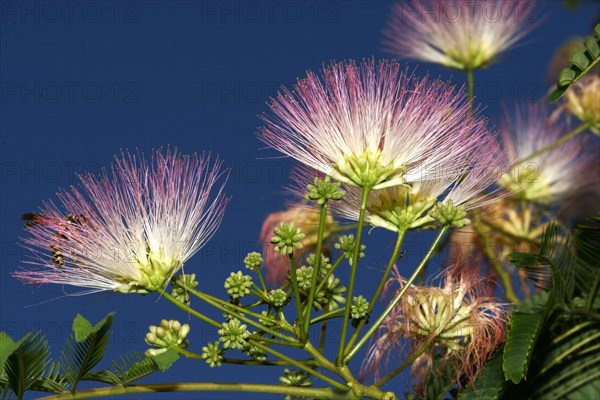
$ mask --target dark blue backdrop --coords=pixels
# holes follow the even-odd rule
[[[33,328],[44,330],[57,354],[68,334],[71,322],[78,311],[94,322],[116,309],[115,332],[108,356],[148,347],[142,342],[148,325],[165,318],[187,319],[186,315],[155,296],[101,294],[82,297],[64,297],[60,286],[48,286],[40,289],[24,286],[9,275],[18,268],[23,253],[15,243],[23,233],[20,214],[34,210],[58,190],[75,182],[74,175],[85,170],[95,171],[109,164],[114,153],[124,148],[146,151],[169,144],[186,153],[208,151],[220,154],[233,171],[226,190],[233,196],[222,225],[210,244],[186,265],[197,274],[201,289],[222,295],[222,282],[231,270],[242,268],[245,253],[254,249],[262,220],[271,212],[281,208],[285,198],[286,175],[290,161],[262,159],[276,153],[262,150],[254,134],[261,121],[256,116],[267,109],[265,103],[281,84],[289,84],[326,61],[388,56],[381,51],[381,32],[391,3],[378,1],[104,1],[95,0],[82,2],[2,1],[0,43],[1,122],[1,300],[0,329],[17,339]],[[547,89],[546,67],[556,47],[568,36],[588,34],[600,10],[592,3],[581,4],[577,10],[568,12],[561,1],[543,1],[535,17],[541,25],[497,64],[476,75],[476,96],[485,103],[493,124],[503,103],[525,102],[544,96]],[[147,382],[218,380],[276,383],[281,369],[266,370],[243,366],[214,369],[184,359],[166,373],[153,375]],[[389,255],[394,236],[386,232],[373,231],[367,239],[369,254],[358,281],[357,293],[369,293]],[[409,236],[403,266],[408,271],[431,240],[431,235]],[[216,336],[214,331],[192,321],[191,347],[196,350]],[[463,75],[422,63],[418,73],[430,72],[463,84]],[[208,394],[206,398],[263,398],[257,394]],[[199,398],[191,394],[143,396],[147,398]],[[396,390],[406,389],[406,380],[396,382]]]

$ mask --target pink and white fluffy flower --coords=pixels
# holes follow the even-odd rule
[[[516,110],[514,117],[507,117],[502,132],[503,142],[511,165],[515,164],[511,171],[503,175],[498,183],[511,192],[515,198],[527,200],[546,205],[556,204],[586,195],[600,192],[600,169],[598,165],[598,151],[591,150],[589,145],[591,141],[589,137],[581,136],[576,137],[547,152],[521,163],[517,163],[559,139],[568,132],[566,127],[558,121],[551,118],[548,112],[542,106],[533,105],[529,107]]]
[[[324,173],[344,183],[370,189],[389,187],[416,180],[428,179],[440,169],[450,169],[465,150],[464,144],[471,133],[482,130],[484,123],[480,118],[468,118],[469,103],[464,95],[446,83],[425,78],[420,80],[403,72],[396,62],[366,60],[358,65],[352,61],[323,67],[322,78],[309,71],[307,78],[298,82],[293,93],[285,88],[271,104],[272,116],[263,117],[266,123],[258,137],[268,145],[308,166]]]
[[[501,147],[491,135],[476,132],[469,139],[466,148],[471,147],[464,155],[457,160],[454,168],[448,171],[441,171],[435,179],[414,182],[399,186],[372,191],[369,195],[366,220],[372,225],[394,231],[418,228],[432,224],[435,220],[430,213],[438,202],[451,205],[464,211],[488,204],[498,199],[494,191],[486,192],[487,188],[495,183],[509,167]],[[332,204],[332,209],[341,216],[355,221],[358,220],[361,201],[361,191],[349,186],[346,196],[340,201]]]
[[[28,227],[31,237],[22,240],[24,245],[34,256],[27,263],[41,268],[16,272],[18,278],[28,283],[40,284],[55,283],[90,288],[90,292],[106,290],[143,293],[162,289],[177,270],[210,239],[220,224],[228,200],[223,193],[223,184],[217,183],[223,175],[222,162],[217,159],[211,164],[210,156],[185,156],[169,149],[165,154],[157,150],[149,161],[141,155],[122,154],[112,166],[112,178],[104,171],[97,177],[90,174],[80,176],[80,187],[62,191],[58,195],[60,206],[52,202],[45,203]]]
[[[378,377],[386,363],[403,348],[408,348],[408,356],[418,356],[412,367],[413,376],[422,383],[427,380],[436,354],[441,355],[445,367],[450,367],[455,372],[457,380],[464,377],[472,381],[492,353],[504,340],[504,331],[507,315],[504,305],[486,294],[487,286],[483,277],[467,269],[447,269],[444,273],[441,287],[414,285],[408,288],[397,307],[390,315],[380,329],[378,338],[374,339],[362,368],[363,374],[374,374]],[[387,282],[386,292],[396,283],[400,283],[400,289],[406,283],[396,270],[396,275]]]
[[[461,70],[471,70],[484,67],[491,63],[497,55],[503,52],[522,38],[533,25],[530,16],[535,4],[532,0],[414,0],[394,4],[384,33],[386,37],[384,44],[388,51],[398,57],[435,63]]]

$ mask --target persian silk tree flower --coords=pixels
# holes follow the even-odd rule
[[[502,148],[491,135],[475,131],[466,143],[464,155],[456,160],[456,164],[451,170],[441,171],[435,179],[414,182],[399,186],[377,190],[370,192],[367,204],[367,221],[372,225],[395,231],[407,229],[415,229],[430,225],[436,221],[432,216],[435,211],[434,206],[439,202],[451,206],[461,212],[488,204],[498,199],[493,190],[486,193],[487,188],[496,182],[508,168]],[[346,196],[339,202],[331,205],[335,212],[348,219],[358,220],[362,194],[356,188],[350,187]],[[469,222],[460,218],[455,222],[460,224]]]
[[[394,4],[391,15],[384,34],[386,38],[384,45],[389,52],[398,57],[434,63],[461,70],[470,70],[486,67],[501,53],[521,39],[532,26],[530,15],[535,3],[530,0],[413,0]]]
[[[502,130],[503,143],[513,169],[503,175],[498,183],[512,193],[514,198],[532,201],[545,205],[551,205],[574,199],[592,192],[598,192],[599,181],[598,152],[589,148],[590,138],[582,136],[576,137],[547,152],[521,163],[518,163],[561,138],[567,131],[563,124],[548,117],[548,113],[540,105],[533,105],[525,109],[518,109],[513,117],[508,117]]]
[[[267,279],[270,283],[278,285],[285,283],[285,278],[289,270],[290,265],[288,257],[274,251],[274,245],[271,241],[274,230],[282,223],[288,223],[292,222],[306,235],[300,241],[302,248],[296,252],[296,257],[301,256],[309,252],[315,248],[317,243],[320,214],[318,209],[309,207],[305,204],[299,203],[293,205],[286,210],[272,213],[267,217],[263,223],[260,236],[260,240],[264,247],[265,266],[267,274]],[[327,215],[325,228],[324,239],[331,235],[332,229],[336,226],[336,222],[331,215]]]
[[[393,359],[392,355],[400,354],[397,349],[408,348],[408,356],[418,356],[412,367],[413,374],[418,381],[423,382],[427,380],[435,355],[441,355],[443,366],[455,372],[457,380],[465,378],[471,382],[492,353],[504,340],[504,330],[507,314],[504,306],[495,299],[486,295],[486,286],[483,277],[469,270],[446,269],[441,287],[411,285],[396,308],[390,315],[380,329],[378,337],[374,339],[362,369],[363,374],[380,375],[385,364]],[[406,281],[396,273],[388,282],[386,290],[398,282],[402,288]]]
[[[451,168],[464,151],[464,144],[471,132],[481,130],[482,119],[469,117],[469,103],[463,94],[444,82],[419,79],[402,71],[396,62],[366,60],[358,65],[352,61],[323,67],[322,78],[309,71],[307,78],[298,82],[293,92],[283,88],[271,105],[272,115],[263,117],[266,123],[258,137],[268,145],[310,167],[322,172],[343,183],[371,189],[376,189],[403,184],[408,181],[428,178],[438,170]]]
[[[220,224],[228,198],[223,193],[224,181],[220,183],[223,173],[221,161],[202,156],[185,156],[170,148],[165,154],[157,150],[149,161],[141,155],[123,153],[112,166],[111,177],[105,170],[98,177],[90,174],[80,176],[80,187],[62,191],[58,195],[60,207],[53,202],[45,203],[28,227],[31,236],[23,240],[23,245],[34,255],[27,263],[39,268],[15,272],[17,277],[28,283],[40,284],[55,283],[89,288],[91,292],[106,290],[146,293],[163,289],[176,271],[210,239]]]

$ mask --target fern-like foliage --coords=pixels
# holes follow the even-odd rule
[[[503,399],[524,398],[547,399],[572,399],[595,398],[600,391],[600,300],[598,296],[600,281],[600,214],[584,225],[577,226],[572,236],[551,224],[543,234],[539,253],[513,253],[510,258],[515,265],[527,272],[533,271],[530,277],[546,290],[531,300],[512,309],[511,321],[505,345],[486,365],[472,388],[468,388],[461,393],[459,399]]]
[[[113,314],[111,313],[95,326],[93,326],[82,316],[78,314],[74,320],[72,333],[69,337],[62,351],[61,358],[66,377],[72,386],[72,392],[75,393],[78,382],[91,372],[92,368],[97,365],[102,358],[107,345],[109,341],[111,323]]]
[[[121,356],[120,362],[113,361],[113,366],[117,377],[122,385],[127,385],[148,375],[155,372],[167,370],[179,357],[178,353],[174,350],[168,350],[160,354],[153,356],[147,356],[139,353],[135,353],[128,355]]]
[[[38,380],[42,379],[49,363],[49,352],[47,340],[39,333],[28,334],[18,342],[16,347],[11,344],[8,346],[13,348],[11,352],[6,357],[3,368],[3,374],[6,378],[8,386],[17,398],[22,399],[26,391],[30,389]]]
[[[600,60],[600,24],[595,26],[593,34],[584,39],[585,51],[578,51],[571,55],[569,60],[571,64],[570,66],[561,70],[556,88],[551,95],[550,99],[553,103],[560,98],[568,88],[572,84],[581,78],[595,66]]]

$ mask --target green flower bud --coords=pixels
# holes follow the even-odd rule
[[[279,380],[283,385],[290,386],[311,387],[312,385],[311,377],[306,372],[298,370],[293,370],[285,369],[283,376],[279,377]]]
[[[222,328],[217,331],[220,336],[220,341],[224,343],[224,349],[239,349],[241,350],[248,345],[246,340],[250,335],[246,325],[240,323],[240,321],[236,319],[233,319],[227,322],[221,324]]]
[[[196,280],[196,275],[192,273],[193,274],[180,274],[176,276],[172,279],[172,285],[174,286],[171,292],[172,296],[179,301],[185,304],[190,304],[190,298],[187,289],[194,289],[199,284]]]
[[[211,342],[206,345],[208,346],[202,347],[202,354],[201,356],[211,368],[218,367],[222,364],[224,350],[220,348],[220,343],[217,341]]]
[[[243,353],[251,357],[255,360],[260,361],[265,361],[267,358],[266,353],[260,348],[256,346],[250,345],[249,346],[243,349]]]
[[[266,327],[271,328],[275,327],[276,325],[277,324],[270,321],[278,319],[277,318],[277,316],[272,312],[268,312],[270,311],[263,310],[260,314],[267,318],[263,319],[259,317],[259,323]]]
[[[310,288],[312,283],[312,281],[313,267],[303,266],[296,271],[298,284],[301,289],[305,289],[306,290]]]
[[[313,184],[307,185],[308,192],[305,196],[306,199],[316,201],[321,206],[329,200],[340,200],[344,196],[346,192],[340,189],[341,183],[339,182],[332,182],[329,176],[327,176],[323,179],[316,177],[314,179]]]
[[[153,325],[149,326],[149,333],[146,334],[145,340],[147,344],[161,349],[176,348],[185,348],[190,344],[186,338],[190,330],[190,328],[188,324],[181,325],[179,321],[173,320],[165,320],[163,319],[158,327]]]
[[[270,301],[274,307],[280,308],[286,304],[288,299],[287,293],[284,290],[280,289],[275,289],[270,292],[268,296]]]
[[[351,307],[351,317],[354,319],[360,319],[366,317],[369,306],[369,302],[361,295],[353,297]]]
[[[344,257],[348,259],[351,264],[354,252],[355,244],[355,239],[353,233],[348,235],[342,235],[334,245],[335,248],[342,251]],[[367,247],[364,245],[360,245],[359,260],[363,258],[366,254],[362,251]]]
[[[257,252],[251,252],[249,253],[248,253],[244,260],[245,265],[249,270],[254,271],[258,270],[263,262],[263,258],[261,254]]]
[[[250,289],[252,285],[252,277],[248,275],[243,275],[241,271],[239,271],[236,273],[232,272],[228,278],[225,281],[224,287],[227,289],[227,292],[232,299],[237,299],[242,297],[250,293]]]
[[[339,308],[339,304],[344,304],[346,301],[344,294],[346,290],[346,286],[339,286],[340,280],[332,274],[327,279],[323,287],[316,295],[312,306],[318,311],[322,309],[327,304],[330,311]]]
[[[279,252],[283,255],[287,255],[292,254],[294,248],[300,249],[304,246],[300,242],[305,236],[301,229],[295,227],[293,222],[288,223],[281,223],[279,227],[274,230],[275,235],[271,239],[271,243],[275,245],[275,251]]]
[[[472,222],[467,218],[466,219],[467,214],[464,205],[454,206],[452,200],[448,200],[445,204],[439,202],[435,204],[434,208],[428,214],[443,225],[450,225],[459,228],[464,227]]]

